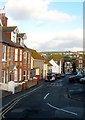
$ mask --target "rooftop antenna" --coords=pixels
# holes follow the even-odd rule
[[[5,6],[7,2],[7,0],[2,0],[2,2],[0,2],[0,13],[5,13]]]
[[[6,1],[4,0],[1,1],[3,2],[0,2],[0,26],[3,26],[2,22],[1,18],[2,20],[2,16],[5,16],[5,7]]]

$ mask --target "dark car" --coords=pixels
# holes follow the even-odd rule
[[[45,80],[47,82],[51,82],[55,81],[55,74],[51,74],[53,73],[49,74],[48,74]]]
[[[69,81],[70,83],[72,82],[76,83],[74,82],[79,82],[81,77],[82,78],[83,78],[83,74],[76,74],[78,75],[74,75],[69,77]]]
[[[55,79],[60,79],[61,78],[61,74],[59,73],[55,73]]]
[[[65,74],[63,73],[61,73],[61,77],[65,77]]]

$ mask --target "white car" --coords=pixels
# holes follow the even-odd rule
[[[55,81],[55,74],[48,74],[46,80],[44,81],[48,82],[46,81],[50,82]]]
[[[80,83],[85,83],[85,76],[84,78],[80,78]]]

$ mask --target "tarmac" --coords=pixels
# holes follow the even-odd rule
[[[1,111],[11,104],[12,103],[19,97],[22,96],[27,93],[33,90],[34,89],[38,88],[40,85],[41,87],[41,85],[43,81],[39,81],[39,83],[38,84],[27,89],[21,91],[14,94],[13,94],[10,92],[8,92],[4,90],[0,90],[0,111]]]
[[[81,88],[79,90],[71,89],[73,90],[69,89],[67,92],[67,94],[70,99],[78,100],[81,101],[85,101],[85,89]]]
[[[2,91],[0,89],[0,93],[2,93],[1,97],[0,95],[0,100],[1,104],[0,107],[0,111],[1,111],[11,104],[11,103],[15,101],[16,99],[17,98],[22,95],[26,94],[28,92],[33,91],[31,90],[38,88],[41,84],[42,86],[42,82],[44,81],[40,81],[39,84],[36,85],[32,87],[22,91],[18,92],[14,94],[10,93],[12,92]],[[68,98],[76,100],[85,101],[85,90],[82,91],[80,88],[80,91],[74,91],[76,90],[72,91],[70,88],[67,92]]]

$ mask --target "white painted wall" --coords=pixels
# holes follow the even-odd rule
[[[16,43],[16,35],[17,37],[16,33],[12,32],[11,33],[11,40]]]
[[[43,77],[44,79],[47,75],[48,71],[48,65],[44,63],[43,72]]]
[[[52,72],[60,73],[60,67],[53,59],[49,61],[53,66],[52,67]]]
[[[14,81],[10,81],[9,83],[8,81],[8,91],[12,92],[14,95],[15,91],[15,87],[19,86],[19,83],[15,83]]]

